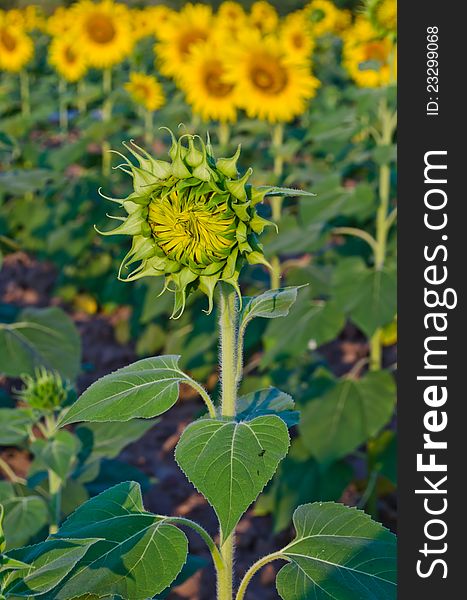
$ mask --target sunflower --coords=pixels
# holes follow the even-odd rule
[[[305,111],[308,100],[315,96],[319,81],[311,74],[309,62],[293,60],[287,55],[278,39],[273,36],[262,37],[258,32],[245,32],[237,44],[228,55],[226,80],[236,85],[239,105],[247,112],[248,117],[263,119],[273,123],[290,121]]]
[[[361,15],[343,37],[344,42],[343,51],[343,64],[356,83],[361,87],[378,87],[387,85],[394,81],[396,76],[396,45],[388,38],[381,38],[367,18]]]
[[[0,14],[0,69],[11,72],[19,72],[25,67],[32,58],[34,53],[34,46],[32,41],[23,28],[7,24],[4,17]]]
[[[232,122],[236,120],[237,113],[236,92],[235,85],[225,80],[226,74],[226,67],[219,46],[212,41],[196,44],[187,60],[185,68],[181,71],[180,84],[186,95],[188,103],[192,106],[193,112],[200,115],[204,121],[217,120],[223,122]]]
[[[313,52],[315,45],[315,40],[313,36],[304,12],[302,11],[297,11],[288,15],[284,20],[281,26],[279,35],[286,53],[295,59],[302,60],[306,60],[310,58]]]
[[[148,111],[152,112],[160,108],[165,103],[165,96],[162,86],[154,76],[147,75],[142,73],[132,72],[130,75],[130,81],[125,84],[125,88],[135,103],[142,105]]]
[[[81,79],[86,73],[88,66],[84,54],[79,51],[79,47],[76,40],[71,39],[67,36],[61,36],[53,39],[49,47],[49,62],[64,79],[69,82],[75,82]]]
[[[42,10],[40,6],[34,5],[28,5],[23,9],[24,21],[24,25],[27,32],[38,30],[41,31],[45,31],[46,23],[46,19]]]
[[[340,11],[336,7],[330,0],[312,0],[304,9],[305,13],[307,17],[313,32],[317,38],[329,33],[334,33],[338,30],[339,16]]]
[[[111,0],[105,0],[95,3],[90,0],[81,0],[72,9],[75,25],[73,29],[79,39],[90,66],[103,69],[108,68],[120,62],[130,54],[134,41],[131,29],[129,12],[126,7]]]
[[[279,21],[279,17],[275,8],[265,0],[258,0],[252,4],[249,19],[251,25],[262,33],[264,34],[273,32],[277,29]]]
[[[247,23],[247,16],[243,8],[239,3],[229,0],[228,0],[221,3],[216,16],[216,24],[214,34],[219,40],[223,39],[225,35],[229,35],[234,38],[236,38],[239,32]]]
[[[205,41],[209,38],[213,22],[213,15],[210,7],[206,5],[187,3],[180,12],[174,14],[159,31],[159,41],[155,47],[161,73],[167,76],[177,78],[191,51],[197,43]]]
[[[74,25],[75,19],[71,10],[64,7],[60,6],[54,12],[46,21],[46,32],[53,37],[58,37],[70,31]]]
[[[185,134],[177,140],[172,135],[171,162],[156,160],[145,151],[134,144],[126,146],[138,162],[138,166],[126,159],[127,163],[119,167],[133,177],[134,191],[125,199],[109,199],[120,205],[127,213],[127,217],[114,217],[121,222],[114,230],[100,233],[104,235],[128,235],[132,237],[132,245],[120,268],[119,278],[127,282],[147,276],[165,276],[165,289],[174,293],[174,306],[173,317],[179,317],[183,312],[188,294],[197,289],[205,293],[209,300],[209,310],[212,310],[214,290],[219,281],[230,284],[240,296],[238,277],[244,263],[268,265],[257,237],[270,223],[257,214],[256,206],[271,189],[259,189],[247,184],[253,170],[251,168],[241,178],[237,171],[238,150],[232,158],[214,159],[209,144],[205,144],[199,137]]]
[[[148,18],[151,24],[151,33],[158,39],[160,33],[164,28],[169,21],[174,18],[177,13],[175,11],[164,5],[158,5],[156,6],[151,6],[144,9],[148,16]]]
[[[367,0],[366,5],[366,13],[373,26],[380,34],[385,35],[391,34],[395,35],[397,31],[397,4],[396,0]]]

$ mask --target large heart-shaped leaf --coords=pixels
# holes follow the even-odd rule
[[[389,420],[393,414],[396,396],[394,379],[391,374],[381,371],[369,373],[361,379],[345,379],[338,382],[331,390],[321,397],[308,403],[302,411],[299,425],[303,442],[319,462],[326,464],[344,456],[376,434]]]
[[[0,354],[2,358],[1,371],[9,376],[19,376],[26,373],[33,375],[36,367],[43,366],[50,370],[58,371],[63,377],[73,380],[79,372],[81,353],[81,344],[78,332],[72,320],[60,309],[56,307],[41,309],[27,308],[20,313],[17,322],[9,324],[0,323]]]
[[[279,571],[276,582],[279,594],[285,600],[396,600],[396,543],[394,535],[363,512],[340,504],[330,503],[315,503],[301,506],[295,511],[293,519],[296,531],[296,538],[280,552],[291,561]]]
[[[68,600],[86,594],[106,597],[112,595],[133,600],[145,600],[165,590],[179,574],[185,564],[188,549],[186,536],[177,528],[164,520],[144,510],[139,486],[133,482],[125,482],[106,491],[82,505],[65,521],[56,535],[50,537],[45,543],[74,544],[90,544],[84,556],[78,556],[65,576],[45,594],[41,595],[41,600]],[[34,553],[33,560],[28,561],[34,569],[43,560],[47,549],[40,545],[31,548]],[[24,560],[25,556],[22,552],[31,550],[22,548],[14,557]],[[22,584],[18,582],[18,589],[22,592]],[[14,587],[12,593],[17,591]]]
[[[289,444],[288,428],[280,417],[269,415],[242,422],[208,419],[202,419],[192,424],[185,429],[176,448],[176,460],[189,479],[214,508],[221,526],[222,539],[225,540],[236,526],[242,515],[272,477],[279,463],[286,455]]]
[[[60,426],[80,421],[118,421],[123,422],[137,417],[150,418],[165,412],[177,401],[180,381],[189,381],[187,377],[178,367],[179,356],[169,355],[143,359],[116,371],[100,379],[89,387],[70,408],[61,421]]]

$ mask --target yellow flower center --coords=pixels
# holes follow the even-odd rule
[[[223,81],[222,77],[224,73],[222,66],[218,61],[213,61],[206,65],[205,69],[204,80],[205,86],[210,95],[218,98],[222,98],[228,96],[234,88],[234,86]]]
[[[87,19],[86,26],[86,31],[93,42],[104,45],[111,42],[114,38],[116,34],[115,26],[111,18],[105,14],[100,12],[96,12]]]
[[[305,44],[305,39],[302,33],[298,32],[296,32],[292,37],[292,43],[295,48],[300,49],[304,48]]]
[[[0,29],[0,42],[7,51],[12,52],[16,49],[17,43],[15,37],[5,28]]]
[[[213,263],[225,260],[229,253],[230,248],[235,244],[235,215],[228,210],[225,202],[209,206],[210,195],[200,197],[196,199],[178,192],[171,192],[167,197],[154,199],[149,206],[148,221],[156,241],[159,246],[170,259],[188,266],[191,262],[203,267]]]
[[[288,83],[288,73],[279,60],[274,57],[258,57],[250,70],[250,75],[253,85],[262,92],[271,95],[278,95],[285,89]]]
[[[178,46],[179,52],[181,56],[185,56],[189,54],[191,46],[195,43],[202,41],[206,41],[208,36],[204,30],[194,28],[181,35],[178,41]]]

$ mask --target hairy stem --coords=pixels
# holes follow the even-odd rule
[[[222,416],[229,417],[235,417],[236,413],[237,385],[237,323],[238,317],[236,307],[236,291],[227,284],[222,283],[220,295],[220,337],[221,353],[220,360],[222,395]],[[223,562],[223,567],[218,573],[218,600],[232,600],[233,594],[233,571],[235,547],[235,536],[233,532],[221,545],[220,550]]]
[[[211,418],[215,418],[217,415],[216,410],[211,398],[203,386],[202,386],[194,380],[189,377],[185,374],[182,375],[188,380],[187,383],[195,390],[199,393],[206,405],[208,409],[209,414]]]
[[[280,560],[278,559],[289,561],[287,557],[279,552],[277,552],[266,556],[259,560],[251,566],[245,575],[239,587],[238,591],[236,595],[235,600],[243,600],[245,596],[246,590],[251,580],[256,573],[264,566],[275,560]]]

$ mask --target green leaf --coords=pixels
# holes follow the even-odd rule
[[[48,510],[45,501],[39,496],[31,495],[19,496],[15,495],[14,488],[6,482],[0,482],[2,485],[0,489],[0,501],[4,508],[5,514],[3,527],[8,549],[17,547],[26,543],[44,527],[48,521]]]
[[[335,338],[343,328],[345,324],[345,317],[340,308],[332,301],[326,303],[321,301],[311,301],[304,297],[291,310],[289,320],[271,322],[266,331],[265,338],[265,352],[261,360],[261,365],[265,367],[285,356],[301,356],[308,350],[313,350]]]
[[[396,545],[395,536],[381,525],[375,522],[364,512],[335,503],[315,503],[301,506],[295,511],[293,519],[297,537],[280,552],[291,561],[279,571],[276,581],[278,592],[283,600],[396,600]]]
[[[360,259],[349,259],[341,263],[335,274],[335,293],[337,301],[343,309],[347,311],[353,322],[370,338],[376,329],[390,323],[394,318],[397,308],[397,284],[396,269],[392,266],[387,266],[380,270],[370,269],[365,266]]]
[[[13,577],[8,585],[8,593],[15,596],[28,597],[41,595],[51,591],[64,579],[81,558],[82,559],[90,547],[98,541],[94,539],[72,540],[59,540],[49,539],[39,544],[11,552],[13,556],[18,557],[30,565],[27,571]]]
[[[31,449],[39,463],[54,472],[61,480],[65,480],[69,474],[77,456],[79,448],[79,441],[76,436],[65,430],[57,432],[53,438],[47,440],[43,439],[39,439],[31,444]]]
[[[99,422],[110,421],[124,422],[138,417],[151,418],[164,412],[174,405],[178,398],[179,384],[189,379],[178,367],[179,356],[168,355],[144,359],[116,371],[100,379],[88,388],[71,407],[61,420],[60,426],[80,421],[95,421]]]
[[[18,409],[0,408],[0,445],[6,446],[19,444],[27,439],[29,434],[29,428],[34,422],[30,412],[22,409]]]
[[[280,417],[270,415],[256,418],[250,421],[242,422],[208,419],[201,419],[188,426],[184,431],[177,446],[175,456],[178,463],[191,482],[206,498],[217,514],[221,526],[222,540],[226,539],[235,527],[243,514],[272,477],[279,463],[286,455],[289,444],[289,437],[287,427]]]
[[[392,375],[383,371],[369,373],[361,379],[342,379],[325,395],[308,403],[302,411],[299,426],[303,442],[320,463],[327,464],[346,455],[380,431],[387,423],[393,414],[395,402],[395,383]]]
[[[124,448],[141,437],[158,422],[157,420],[135,419],[127,423],[123,428],[118,422],[100,423],[88,423],[79,426],[74,430],[81,442],[80,458],[83,459],[113,458],[117,457]]]
[[[41,561],[46,564],[44,544],[91,543],[84,555],[78,559],[66,575],[46,595],[40,596],[44,600],[66,600],[84,595],[83,591],[92,596],[116,596],[133,600],[145,600],[163,591],[174,581],[186,562],[188,546],[186,537],[179,529],[160,518],[144,510],[139,486],[133,482],[125,482],[106,491],[82,505],[66,520],[57,533],[42,544],[31,548],[35,558],[30,563],[34,567]]]
[[[317,195],[305,190],[293,188],[274,186],[256,186],[256,189],[261,191],[266,190],[266,196],[283,196],[292,197],[305,196],[312,197]]]
[[[270,387],[271,388],[256,391],[243,396],[239,397],[237,401],[237,415],[236,419],[239,421],[247,421],[259,416],[272,415],[278,415],[290,428],[299,422],[299,412],[294,410],[295,404],[293,398],[289,395],[276,388]]]
[[[249,298],[244,298],[244,307],[241,314],[240,323],[240,329],[244,330],[248,323],[255,317],[259,317],[272,319],[273,318],[287,316],[291,307],[296,302],[299,287],[287,287],[275,290],[269,290],[257,296]]]
[[[0,323],[0,354],[2,358],[1,370],[5,375],[15,377],[20,376],[26,373],[32,375],[36,366],[43,366],[50,370],[58,371],[64,378],[72,380],[76,377],[79,371],[81,354],[81,346],[79,334],[72,320],[60,308],[52,307],[43,309],[28,308],[19,313],[18,322],[10,324]]]

